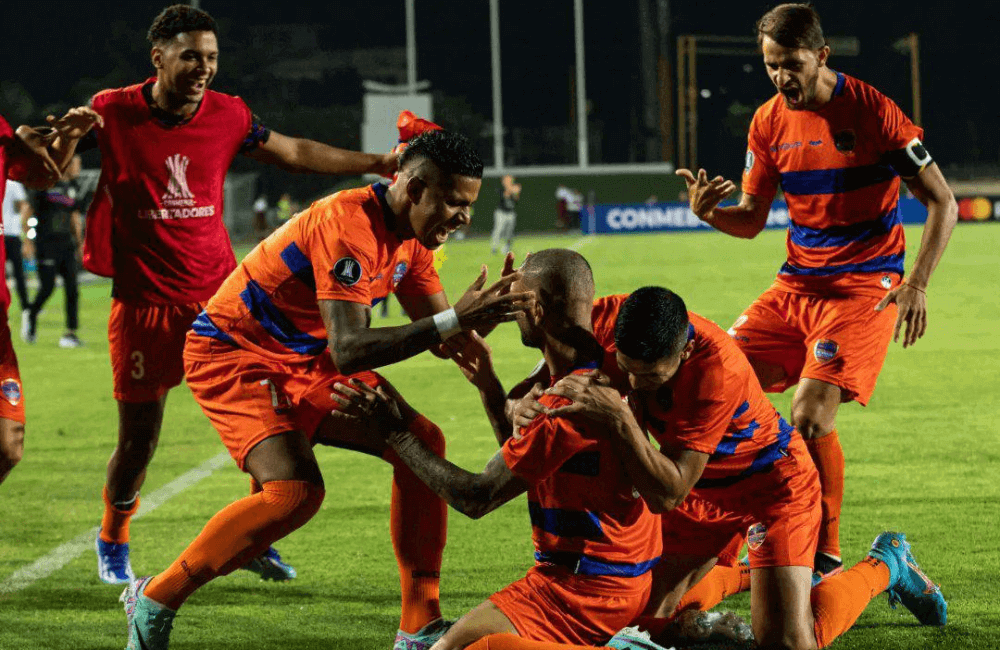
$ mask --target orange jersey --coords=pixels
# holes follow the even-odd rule
[[[510,438],[502,448],[503,458],[513,473],[531,485],[528,495],[529,511],[538,562],[564,565],[567,555],[579,561],[578,573],[592,575],[638,576],[648,572],[660,556],[661,544],[659,517],[653,514],[634,490],[607,435],[583,425],[576,425],[563,418],[540,416],[524,429],[520,439]],[[562,398],[546,395],[539,400],[546,406],[554,407],[570,403]]]
[[[817,294],[843,293],[881,295],[899,281],[904,269],[905,238],[898,210],[900,183],[899,174],[888,161],[888,154],[906,149],[923,136],[923,130],[913,124],[892,101],[867,84],[839,72],[832,99],[817,111],[788,109],[779,93],[758,109],[751,123],[742,191],[750,195],[773,196],[780,184],[787,202],[791,221],[786,239],[787,260],[778,273],[776,287],[796,293]]]
[[[695,342],[694,351],[664,388],[659,391],[656,398],[641,399],[634,393],[630,395],[630,403],[640,424],[664,447],[681,447],[708,454],[710,458],[696,487],[707,487],[727,485],[754,474],[770,470],[776,461],[788,455],[789,446],[799,434],[776,411],[765,395],[747,359],[729,335],[713,322],[689,311],[689,335]],[[595,336],[606,350],[614,351],[614,327],[618,312],[628,295],[616,295],[597,300],[592,317]],[[606,356],[605,367],[611,363]]]
[[[318,300],[339,300],[374,305],[391,293],[410,295],[432,295],[443,290],[433,264],[433,254],[414,239],[400,241],[393,232],[394,216],[385,199],[386,185],[375,185],[339,192],[314,203],[258,245],[225,281],[193,325],[193,334],[210,337],[283,363],[305,362],[327,349],[326,330],[319,311]]]

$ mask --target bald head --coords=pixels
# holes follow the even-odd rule
[[[594,299],[595,288],[591,267],[584,257],[575,251],[564,249],[545,249],[529,256],[522,265],[523,282],[527,289],[535,290],[537,298],[546,309],[563,312],[569,315],[570,310],[585,306],[588,316]]]

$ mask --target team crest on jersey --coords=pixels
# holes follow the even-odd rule
[[[884,275],[881,280],[881,286],[885,289],[890,289],[892,285],[892,278],[888,275]]]
[[[757,523],[749,526],[747,533],[747,540],[748,546],[751,550],[755,551],[759,550],[765,541],[767,536],[767,527],[761,523]]]
[[[745,172],[750,172],[753,167],[755,159],[752,151],[748,150],[746,154],[745,165]]]
[[[392,278],[392,284],[394,288],[398,285],[405,275],[408,269],[407,262],[403,261],[399,261],[395,267]]]
[[[814,345],[813,352],[817,361],[824,363],[830,361],[836,357],[839,351],[839,345],[834,341],[826,339],[820,339]]]
[[[856,146],[856,133],[851,129],[847,129],[834,134],[834,143],[837,150],[846,153],[853,152]]]
[[[17,406],[20,402],[22,397],[21,383],[16,379],[12,378],[8,378],[0,382],[0,391],[5,399],[13,406]]]
[[[336,262],[332,272],[334,276],[339,282],[345,286],[351,286],[357,283],[361,279],[362,271],[360,263],[354,257],[343,257]]]
[[[181,154],[174,154],[166,159],[165,163],[169,173],[169,180],[167,186],[167,191],[162,197],[164,204],[171,207],[176,206],[193,205],[194,195],[188,187],[187,170],[191,159]]]

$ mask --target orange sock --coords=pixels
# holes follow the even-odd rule
[[[118,509],[111,501],[106,484],[102,494],[105,507],[100,530],[100,538],[106,542],[120,544],[129,542],[130,536],[130,520],[139,508],[140,500],[137,494],[131,507],[127,510]]]
[[[175,611],[197,588],[218,576],[225,575],[244,565],[262,552],[273,542],[287,535],[308,521],[318,510],[325,494],[324,489],[303,481],[272,481],[264,484],[262,492],[241,499],[220,510],[205,526],[199,535],[168,569],[153,578],[144,591],[147,597]]]
[[[889,566],[879,560],[869,557],[847,571],[824,580],[811,591],[811,599],[816,639],[819,648],[824,648],[851,627],[864,610],[869,602],[888,587],[890,578]]]
[[[493,634],[482,638],[467,647],[466,650],[592,650],[598,646],[585,646],[552,642],[533,641],[511,634]]]
[[[750,571],[748,566],[738,562],[736,566],[730,567],[717,565],[710,570],[702,580],[684,594],[674,614],[690,609],[696,609],[702,611],[707,611],[729,596],[750,589]]]
[[[391,450],[383,457],[394,466],[390,522],[391,536],[399,568],[402,599],[400,630],[413,634],[431,621],[440,617],[439,590],[441,562],[446,539],[447,505],[433,492]],[[439,456],[444,456],[445,440],[441,430],[424,416],[418,414],[408,429]]]
[[[842,447],[835,429],[827,435],[805,441],[810,454],[819,472],[822,495],[822,521],[817,552],[840,558],[839,526],[844,490],[844,473],[845,461]]]

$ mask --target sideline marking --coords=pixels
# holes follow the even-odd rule
[[[61,569],[87,551],[94,552],[94,545],[99,526],[80,534],[69,541],[57,547],[31,564],[17,570],[0,584],[0,595],[7,595],[23,589]],[[229,463],[231,458],[228,452],[223,452],[180,476],[142,499],[140,507],[134,518],[139,518],[151,512],[175,496],[206,478],[218,469]]]
[[[591,242],[597,238],[593,235],[587,235],[579,239],[571,245],[569,247],[570,250],[578,251],[578,249]]]

